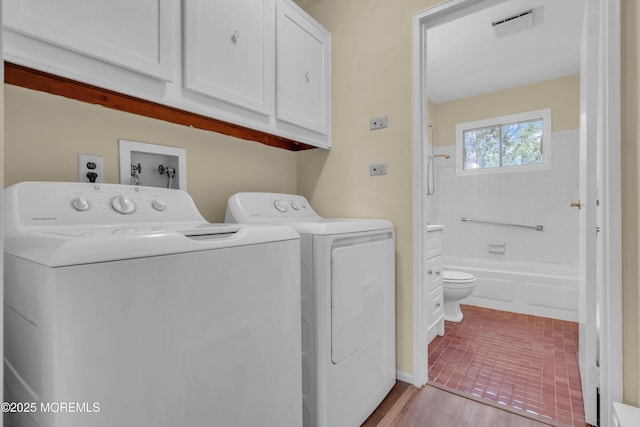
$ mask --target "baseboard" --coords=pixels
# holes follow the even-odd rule
[[[396,378],[400,381],[402,381],[413,385],[413,375],[408,373],[397,370],[396,373]]]

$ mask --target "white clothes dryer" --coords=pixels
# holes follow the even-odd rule
[[[225,221],[229,223],[258,223],[291,225],[301,235],[302,337],[303,425],[317,427],[358,426],[366,420],[393,387],[396,377],[395,354],[395,246],[393,226],[388,220],[360,219],[328,219],[320,217],[303,196],[271,193],[238,193],[229,198]]]
[[[291,228],[206,223],[187,193],[177,190],[122,185],[41,182],[16,184],[5,191],[5,400],[20,405],[21,410],[7,414],[4,425],[53,427],[176,426],[298,426],[302,423],[301,396],[300,258],[299,235]]]

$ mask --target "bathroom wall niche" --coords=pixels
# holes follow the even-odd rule
[[[187,190],[186,176],[186,149],[132,141],[121,139],[119,143],[120,184],[138,185]]]

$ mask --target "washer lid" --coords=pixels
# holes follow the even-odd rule
[[[291,227],[278,226],[223,224],[209,224],[200,214],[190,196],[185,191],[111,184],[33,182],[16,184],[5,190],[4,222],[5,230],[5,253],[51,267],[56,267],[182,253],[297,239],[299,235]]]
[[[251,225],[201,223],[203,224],[165,224],[145,225],[135,224],[99,227],[51,227],[24,231],[19,235],[10,237],[5,240],[5,253],[50,267],[60,267],[93,263],[221,249],[299,239],[299,235],[290,227]]]
[[[471,274],[457,271],[443,270],[443,280],[451,282],[462,282],[474,280],[476,278]]]

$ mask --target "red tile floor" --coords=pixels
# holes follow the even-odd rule
[[[584,411],[578,363],[578,323],[496,310],[466,305],[461,305],[465,319],[459,323],[445,322],[445,335],[434,339],[429,345],[429,380],[465,393],[537,415],[571,426],[587,426],[584,421]]]

